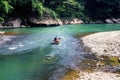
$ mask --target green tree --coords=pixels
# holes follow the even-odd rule
[[[0,0],[0,12],[1,12],[0,16],[0,20],[5,20],[3,18],[14,9],[13,8],[9,3],[9,0],[4,1],[6,0]]]

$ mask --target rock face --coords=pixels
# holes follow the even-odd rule
[[[31,17],[28,19],[28,24],[29,22],[30,26],[38,26],[36,25],[40,26],[40,25],[53,26],[62,25],[62,21],[60,19],[46,18],[42,19],[35,17]]]
[[[120,24],[120,18],[109,18],[111,19],[106,19],[105,22],[109,24],[111,24],[115,23]]]
[[[45,19],[43,18],[41,19],[33,17],[31,17],[28,19],[31,24],[31,26],[35,26],[33,25],[37,26],[35,25],[41,25],[54,26],[66,24],[82,24],[85,23],[81,20],[77,18],[71,19],[70,20],[66,19],[60,19],[46,18]]]
[[[117,19],[113,18],[113,20],[112,18],[113,22],[120,24],[120,18]]]
[[[43,18],[39,17],[33,16],[32,17],[30,16],[26,18],[21,18],[23,19],[19,18],[11,18],[8,20],[4,22],[0,22],[0,28],[10,28],[25,27],[35,27],[39,26],[37,27],[44,26],[57,26],[67,24],[99,24],[106,23],[111,24],[116,23],[120,24],[120,18],[111,18],[101,21],[97,20],[99,21],[93,21],[95,22],[91,21],[84,21],[78,18],[68,19],[55,19],[51,17],[41,17]]]
[[[92,51],[90,52],[97,54],[95,55],[100,55],[115,56],[120,56],[120,31],[114,31],[110,32],[102,32],[89,35],[82,38],[82,43],[83,41],[84,47],[85,49],[89,49],[89,51]]]
[[[0,28],[16,28],[21,27],[22,21],[20,18],[14,18],[16,19],[11,19],[4,22],[4,23],[0,25]]]
[[[106,19],[105,22],[109,24],[115,23],[110,19]]]
[[[75,19],[67,20],[69,19],[64,19],[62,20],[63,24],[81,24],[85,23],[81,20],[77,18],[73,18]]]
[[[43,18],[32,16],[34,17],[28,17],[28,19],[26,19],[22,20],[21,18],[17,18],[13,19],[12,18],[7,21],[6,21],[2,24],[0,24],[0,28],[10,28],[23,27],[27,27],[25,26],[29,27],[28,26],[32,27],[36,27],[39,26],[37,27],[42,26],[57,26],[65,24],[81,24],[85,23],[81,20],[77,18],[72,19],[68,20],[70,19],[55,19],[51,17],[49,18]]]

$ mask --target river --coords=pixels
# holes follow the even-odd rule
[[[77,35],[94,32],[100,32],[107,31],[120,30],[120,25],[118,24],[80,24],[76,25],[65,25],[57,27],[45,27],[25,28],[5,29],[0,29],[0,31],[5,31],[11,33],[15,37],[11,39],[11,41],[3,45],[0,45],[0,80],[59,80],[60,77],[63,76],[66,70],[66,69],[70,68],[71,69],[78,69],[79,67],[79,62],[84,59],[84,56],[82,55],[86,54],[82,48],[80,44],[80,40],[76,38],[76,34]],[[60,37],[61,39],[61,43],[58,45],[54,45],[50,44],[55,36]]]

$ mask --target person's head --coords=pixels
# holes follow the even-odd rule
[[[54,39],[55,40],[57,40],[56,36]]]

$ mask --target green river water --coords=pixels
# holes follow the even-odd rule
[[[65,69],[69,67],[71,69],[76,69],[80,68],[77,66],[81,60],[85,58],[81,55],[84,55],[85,53],[79,43],[81,42],[74,36],[81,34],[92,32],[98,32],[109,31],[120,30],[120,25],[118,24],[82,24],[78,25],[65,25],[57,27],[46,27],[26,28],[6,29],[0,29],[0,31],[3,31],[17,33],[11,36],[14,36],[12,37],[10,42],[8,42],[2,45],[0,45],[0,80],[59,80],[59,77],[63,75],[64,75]],[[61,43],[58,45],[52,45],[50,44],[55,36],[62,38]]]

